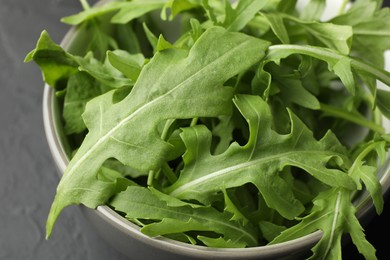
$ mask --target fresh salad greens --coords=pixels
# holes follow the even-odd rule
[[[367,259],[376,259],[374,247],[366,240],[363,229],[356,216],[356,200],[363,191],[369,192],[378,215],[383,210],[383,198],[377,170],[385,163],[390,137],[382,123],[390,117],[390,91],[377,87],[378,81],[390,86],[390,73],[384,70],[384,51],[390,48],[390,10],[381,7],[381,0],[344,1],[337,15],[327,20],[322,19],[326,4],[325,0],[311,0],[302,8],[296,0],[207,0],[154,0],[108,1],[92,6],[83,0],[84,12],[63,18],[63,22],[76,26],[80,35],[86,35],[82,49],[66,50],[54,42],[46,31],[42,32],[35,49],[27,55],[26,61],[34,61],[40,66],[44,81],[54,89],[59,102],[70,162],[59,184],[47,221],[47,238],[62,210],[71,204],[82,204],[92,208],[106,204],[129,220],[139,225],[143,233],[152,236],[164,236],[188,243],[214,247],[241,248],[274,244],[304,236],[318,230],[323,230],[323,237],[312,249],[311,259],[341,259],[341,236],[348,233],[360,253]]]

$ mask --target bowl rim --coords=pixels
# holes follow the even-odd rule
[[[198,245],[194,245],[178,241],[161,236],[155,237],[150,237],[142,233],[137,225],[127,220],[108,206],[102,205],[92,210],[107,223],[127,234],[140,241],[167,251],[172,251],[183,255],[201,258],[214,257],[230,259],[240,257],[241,259],[259,257],[265,258],[281,256],[302,252],[311,248],[322,238],[322,231],[320,230],[299,238],[276,244],[245,248],[214,248]],[[42,110],[43,112],[43,121],[45,134],[51,155],[55,163],[59,177],[61,178],[69,162],[69,159],[61,142],[60,126],[57,122],[58,118],[56,117],[57,107],[57,102],[55,94],[55,89],[44,83]],[[368,198],[358,203],[359,210],[356,218],[360,219],[372,212],[374,206],[371,200]],[[77,26],[73,26],[67,32],[59,45],[67,51],[72,41],[76,36],[78,32]],[[387,173],[382,174],[380,181],[382,188],[382,195],[385,196],[390,186],[390,176],[389,169],[386,169]],[[102,0],[97,3],[107,2],[107,0]]]

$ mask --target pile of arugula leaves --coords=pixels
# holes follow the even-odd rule
[[[319,230],[323,231],[322,239],[312,248],[312,259],[341,259],[341,235],[349,234],[360,253],[367,259],[375,259],[375,248],[367,241],[356,214],[355,198],[363,191],[368,191],[379,215],[383,208],[383,198],[377,170],[385,163],[390,138],[382,121],[390,117],[390,92],[377,87],[378,81],[390,86],[390,73],[384,70],[384,51],[390,48],[390,11],[378,0],[343,1],[337,16],[325,21],[321,19],[326,7],[325,0],[311,0],[302,8],[298,8],[296,0],[238,0],[233,4],[226,0],[153,0],[109,1],[92,7],[82,0],[84,11],[62,19],[89,37],[84,49],[71,53],[54,43],[46,31],[41,34],[36,47],[25,59],[40,65],[44,81],[56,90],[56,98],[60,102],[70,161],[58,187],[47,221],[47,238],[51,234],[54,223],[63,209],[71,204],[82,204],[92,208],[106,204],[141,227],[142,232],[151,236],[163,236],[189,243],[214,247],[242,248],[273,244],[298,238]]]

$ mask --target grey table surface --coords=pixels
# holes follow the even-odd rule
[[[60,18],[82,10],[78,0],[0,0],[0,188],[0,260],[6,259],[15,260],[23,259],[44,260],[60,259],[85,260],[99,260],[108,259],[117,260],[128,259],[109,246],[93,229],[86,220],[77,206],[72,206],[66,209],[60,217],[56,225],[52,236],[49,240],[45,240],[45,223],[47,214],[55,193],[55,188],[59,180],[48,147],[44,133],[42,115],[42,102],[43,86],[41,74],[37,66],[32,63],[24,64],[23,60],[26,54],[34,48],[37,38],[42,30],[46,29],[56,42],[60,41],[70,26],[61,23]],[[366,227],[368,237],[378,250],[379,259],[385,259],[387,250],[385,240],[378,238],[378,234],[389,231],[389,202],[385,208],[385,212],[379,217],[374,218],[371,224]],[[358,259],[352,248],[347,246],[346,259]],[[389,1],[385,1],[388,6]]]

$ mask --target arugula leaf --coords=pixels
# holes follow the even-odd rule
[[[356,84],[351,85],[350,69],[353,68],[355,73],[363,75],[363,77],[367,77],[380,80],[387,85],[390,86],[390,72],[384,70],[377,67],[374,67],[367,63],[325,48],[312,46],[292,45],[283,44],[285,45],[274,45],[270,47],[266,59],[277,61],[294,54],[298,54],[307,55],[327,62],[331,70],[333,70],[340,78],[350,93],[354,94],[355,90]],[[337,66],[342,59],[344,65]]]
[[[171,11],[169,17],[170,20],[173,20],[176,16],[184,11],[186,11],[195,8],[201,7],[201,0],[169,0],[164,7],[163,12],[164,15],[164,11],[169,8]]]
[[[219,248],[244,248],[246,244],[235,241],[231,240],[233,239],[225,240],[223,237],[213,238],[208,237],[204,236],[197,236],[198,239],[203,242],[206,246],[210,247]]]
[[[220,116],[219,118],[219,122],[213,129],[213,135],[220,139],[219,140],[213,152],[215,154],[219,154],[223,152],[229,147],[230,143],[234,140],[233,135],[234,130],[236,129],[236,125],[241,125],[237,122],[242,122],[242,126],[244,123],[240,116],[239,118],[235,111],[233,111],[233,114],[228,116]]]
[[[290,42],[289,36],[286,28],[283,21],[283,17],[280,15],[273,13],[262,13],[262,16],[264,16],[269,24],[271,29],[281,42],[285,44],[289,44]]]
[[[63,115],[65,123],[64,128],[66,134],[80,133],[86,129],[84,122],[82,119],[82,115],[85,109],[87,102],[93,98],[103,93],[103,91],[98,83],[90,76],[86,73],[82,72],[71,75],[67,83],[66,93],[63,106]]]
[[[390,49],[389,39],[390,35],[390,9],[386,8],[380,9],[380,4],[376,1],[368,0],[370,1],[359,1],[353,4],[353,6],[346,13],[332,19],[330,22],[337,24],[347,24],[352,26],[354,38],[352,48],[353,52],[360,58],[370,62],[381,68],[384,66],[384,56],[383,54],[385,50]],[[365,55],[368,51],[371,55]]]
[[[120,72],[107,63],[103,64],[94,58],[91,53],[83,57],[72,55],[54,42],[46,31],[43,31],[34,50],[28,54],[25,60],[27,62],[34,60],[40,67],[42,71],[44,81],[49,85],[57,89],[63,89],[64,81],[66,84],[66,92],[63,107],[63,115],[65,122],[65,129],[66,134],[81,133],[86,128],[81,116],[85,109],[86,103],[95,97],[108,91],[113,88],[118,88],[128,85],[133,85],[132,81],[124,78]]]
[[[127,23],[129,24],[122,25],[118,25],[114,28],[116,28],[116,32],[115,36],[114,36],[118,44],[118,48],[121,50],[125,50],[131,54],[140,54],[141,52],[140,40],[133,27],[133,23]]]
[[[300,18],[304,20],[308,20],[311,21],[316,20],[320,20],[322,16],[326,6],[326,1],[324,0],[310,0],[308,4],[306,4],[304,8],[300,14]]]
[[[344,149],[333,135],[329,133],[320,141],[314,139],[311,132],[301,123],[297,117],[291,114],[291,132],[287,135],[279,135],[270,128],[271,115],[267,105],[260,97],[239,95],[235,98],[234,102],[248,122],[251,134],[248,143],[242,147],[236,143],[232,144],[226,152],[220,155],[213,156],[208,152],[210,148],[210,132],[204,127],[200,126],[183,129],[182,138],[187,147],[187,151],[184,156],[185,167],[176,182],[166,190],[167,193],[178,198],[187,200],[194,199],[210,204],[208,195],[219,191],[224,188],[238,187],[246,183],[252,183],[257,187],[269,206],[275,209],[287,219],[292,219],[304,211],[303,206],[294,196],[290,188],[279,175],[278,171],[289,165],[301,168],[330,186],[340,186],[352,189],[356,186],[346,173],[336,169],[330,169],[326,167],[327,162],[333,158],[343,167],[349,163]]]
[[[330,116],[341,118],[347,121],[349,121],[355,123],[355,124],[364,126],[374,131],[379,133],[383,133],[383,126],[372,121],[368,119],[361,114],[356,111],[350,111],[335,106],[323,104],[321,104],[321,109],[324,113],[323,112],[323,117]]]
[[[84,57],[73,55],[66,51],[52,40],[47,32],[43,31],[38,41],[36,48],[28,54],[25,60],[27,62],[34,60],[40,67],[43,73],[44,81],[52,87],[56,87],[58,83],[64,81],[72,75],[82,71],[86,72],[109,88],[119,88],[128,85],[133,85],[133,81],[128,78],[124,78],[120,71],[111,66],[111,64],[107,62],[103,63],[92,56],[94,55],[90,52]]]
[[[232,215],[231,220],[233,220],[241,223],[244,225],[248,224],[249,222],[249,221],[246,217],[235,204],[231,199],[229,195],[230,192],[223,190],[225,206],[224,212],[230,212]]]
[[[66,78],[75,73],[78,72],[78,63],[74,59],[72,55],[64,51],[63,48],[53,42],[49,35],[47,31],[43,31],[40,36],[35,49],[28,54],[25,59],[25,63],[33,60],[39,65],[42,72],[44,81],[51,86],[55,87],[59,81]]]
[[[118,13],[117,13],[112,17],[111,22],[116,23],[124,24],[127,23],[132,20],[150,12],[155,10],[159,10],[164,7],[168,0],[134,0],[130,2],[129,2],[124,6],[121,7]]]
[[[257,62],[263,57],[268,43],[264,41],[238,33],[230,33],[221,28],[216,27],[207,30],[203,34],[189,51],[176,49],[169,49],[156,53],[152,59],[143,69],[131,93],[121,101],[114,104],[113,99],[114,91],[109,92],[89,102],[83,117],[89,131],[81,146],[70,162],[67,169],[58,186],[57,193],[50,212],[47,223],[47,235],[49,236],[55,221],[63,208],[69,205],[82,203],[91,208],[104,204],[114,193],[113,183],[96,180],[96,173],[102,164],[109,158],[116,158],[124,164],[143,172],[158,169],[171,147],[161,139],[156,130],[156,124],[164,120],[173,118],[212,117],[229,113],[232,95],[231,89],[221,86],[225,81]]]
[[[109,202],[116,210],[126,213],[126,217],[130,219],[142,219],[153,220],[153,223],[147,224],[141,228],[141,231],[147,235],[154,236],[192,231],[209,231],[214,232],[221,236],[216,242],[212,237],[197,237],[204,242],[222,247],[227,247],[231,245],[240,245],[240,247],[253,246],[257,244],[257,235],[254,228],[249,225],[244,226],[235,221],[231,220],[231,214],[224,212],[220,212],[212,207],[192,205],[188,203],[184,203],[180,201],[174,202],[168,203],[160,199],[159,195],[165,196],[156,190],[153,193],[144,187],[130,186],[125,191],[118,194]]]
[[[292,14],[296,12],[296,7],[298,0],[279,0],[277,6],[277,10],[282,13]]]
[[[87,49],[88,51],[93,53],[93,57],[94,55],[99,61],[103,61],[104,60],[106,55],[106,51],[109,49],[118,49],[118,46],[116,40],[107,32],[111,29],[102,27],[96,26],[100,22],[96,20],[92,20],[87,22],[87,23],[83,25],[86,29],[91,31],[91,35],[89,40],[88,38],[88,44]]]
[[[338,51],[343,54],[349,54],[352,42],[352,38],[353,32],[351,27],[344,25],[340,25],[329,23],[309,21],[302,20],[294,16],[283,14],[274,14],[274,16],[281,16],[276,21],[274,17],[273,25],[273,29],[279,33],[276,35],[282,35],[286,32],[281,31],[284,27],[283,25],[279,25],[284,19],[290,21],[294,23],[298,26],[303,28],[305,32],[310,34],[316,39],[326,46],[330,48]],[[314,45],[318,45],[312,42],[308,42],[308,44]]]
[[[77,14],[62,18],[61,21],[68,24],[75,25],[81,24],[82,22],[107,14],[117,11],[121,8],[127,5],[129,3],[117,1],[113,1],[111,2],[106,3],[103,5],[97,5],[82,11]]]
[[[353,26],[354,40],[354,50],[359,53],[359,57],[364,57],[364,59],[369,61],[373,63],[382,68],[384,67],[384,51],[390,49],[390,43],[389,45],[390,35],[390,9],[386,8],[376,12],[368,19],[360,23]],[[365,54],[369,49],[371,55],[366,56]]]
[[[161,51],[171,48],[175,47],[161,35],[160,36],[158,39],[158,41],[156,47],[156,51]]]
[[[229,1],[225,1],[225,19],[222,25],[230,31],[239,31],[244,28],[249,21],[253,19],[256,14],[273,0],[239,0],[234,9]]]
[[[83,58],[75,56],[75,60],[78,62],[80,71],[85,71],[110,89],[118,89],[124,86],[133,86],[134,82],[129,78],[125,77],[120,71],[113,67],[106,58],[103,64],[90,55],[86,55],[88,56]]]
[[[132,1],[114,1],[106,3],[103,5],[97,5],[81,12],[77,14],[66,17],[61,19],[62,22],[73,25],[76,25],[88,20],[111,13],[116,13],[110,20],[114,23],[126,24],[132,20],[152,11],[160,9],[166,4],[168,0],[134,0]]]
[[[261,221],[259,224],[261,232],[266,240],[271,241],[286,229],[286,227],[274,224],[273,222],[265,221]]]
[[[314,206],[310,213],[306,217],[302,218],[301,222],[283,232],[269,243],[274,244],[300,237],[307,235],[317,230],[323,230],[323,235],[319,242],[312,249],[314,254],[308,259],[341,259],[341,238],[343,233],[349,232],[354,243],[357,247],[360,253],[364,255],[368,259],[375,259],[375,250],[371,244],[367,241],[364,235],[363,230],[356,217],[356,209],[351,200],[351,192],[342,188],[332,188],[319,194],[313,202]]]
[[[277,87],[279,91],[279,95],[283,100],[287,104],[294,103],[306,108],[310,108],[311,109],[316,110],[320,108],[320,104],[316,96],[314,95],[304,87],[301,80],[287,77],[284,77],[272,72],[270,73],[275,76],[273,76],[273,82],[272,86],[273,88]],[[270,90],[267,90],[267,94],[268,94]]]
[[[363,147],[361,152],[358,155],[349,171],[349,175],[354,179],[360,190],[361,186],[360,181],[364,184],[367,190],[370,194],[377,212],[379,214],[382,212],[384,203],[382,195],[382,190],[381,185],[377,177],[378,168],[378,164],[372,165],[366,165],[368,164],[364,161],[368,161],[367,157],[371,152],[375,152],[379,155],[385,154],[386,147],[386,142],[383,140],[377,140],[374,142],[369,142]]]
[[[136,54],[130,54],[124,51],[118,50],[114,50],[116,51],[110,51],[107,53],[107,57],[110,64],[123,74],[125,76],[133,82],[136,82],[143,66],[145,62],[145,57],[141,54],[140,53]]]

